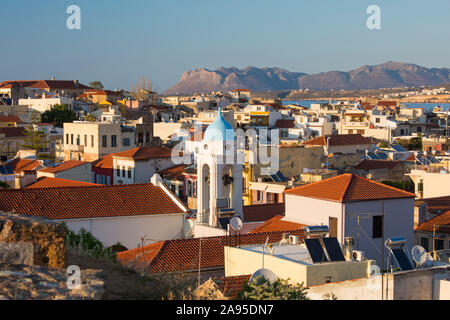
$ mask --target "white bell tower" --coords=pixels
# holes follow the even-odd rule
[[[205,132],[197,158],[197,223],[203,224],[207,224],[212,227],[218,227],[218,218],[223,217],[240,216],[242,219],[243,211],[243,204],[242,193],[243,195],[242,176],[243,166],[238,157],[237,145],[233,127],[224,119],[220,108],[219,107],[218,115],[214,121],[209,125]]]

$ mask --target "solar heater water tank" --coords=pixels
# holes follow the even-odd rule
[[[315,235],[322,236],[322,237],[326,236],[329,232],[328,226],[324,225],[319,225],[321,226],[308,226],[304,229],[308,237],[312,236],[310,235]]]

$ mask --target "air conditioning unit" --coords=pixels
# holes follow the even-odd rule
[[[353,259],[357,261],[363,261],[365,259],[364,254],[364,252],[363,251],[353,250]]]
[[[290,235],[289,238],[289,244],[296,245],[300,244],[299,243],[299,237],[294,235]]]

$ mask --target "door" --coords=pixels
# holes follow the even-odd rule
[[[332,237],[336,237],[337,239],[338,234],[337,232],[338,222],[337,218],[333,217],[329,217],[329,236]]]

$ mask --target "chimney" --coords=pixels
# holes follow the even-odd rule
[[[152,176],[151,181],[151,183],[156,186],[159,187],[162,180],[161,176],[157,173],[156,173]]]
[[[427,216],[427,204],[425,203],[423,203],[418,206],[415,206],[414,209],[414,225],[415,227],[419,225],[425,221]]]

